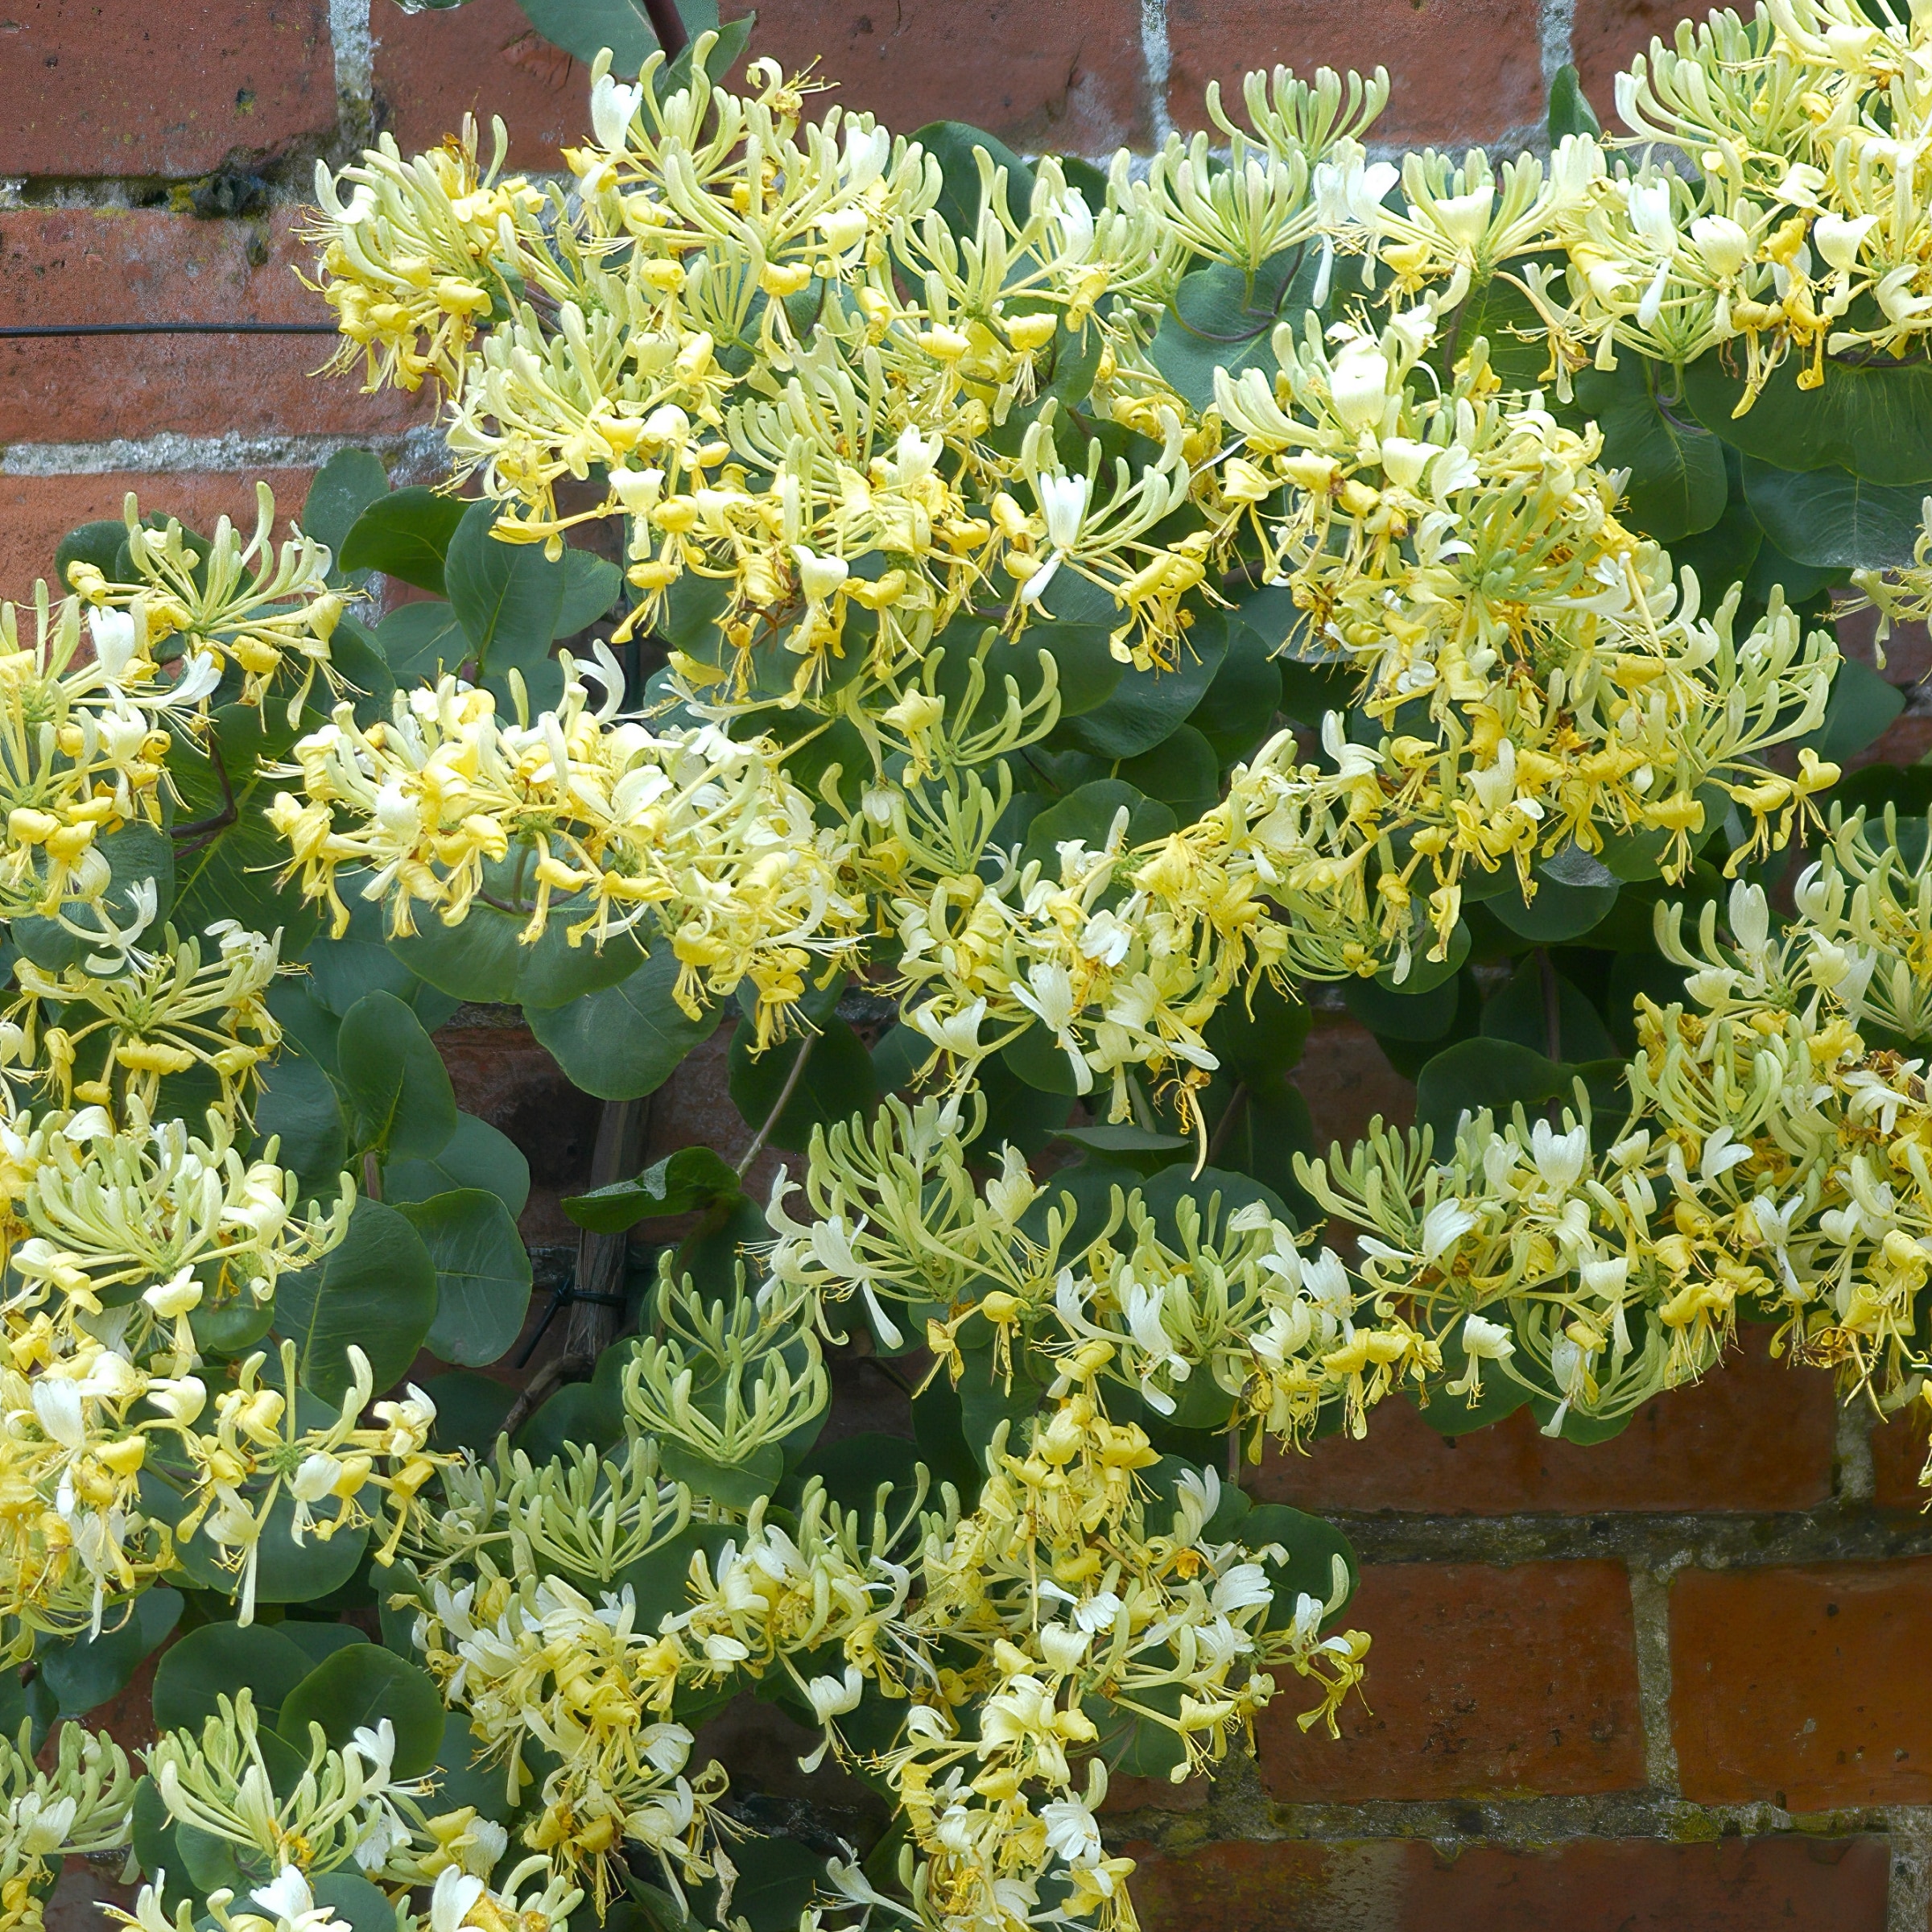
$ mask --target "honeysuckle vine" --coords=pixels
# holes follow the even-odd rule
[[[1104,1827],[1110,1781],[1211,1773],[1273,1702],[1331,1732],[1373,1659],[1337,1530],[1242,1492],[1247,1470],[1408,1402],[1451,1435],[1527,1410],[1546,1435],[1601,1440],[1654,1395],[1720,1369],[1741,1323],[1880,1415],[1924,1400],[1932,1209],[1924,1053],[1932,1034],[1932,780],[1882,764],[1853,772],[1900,700],[1837,636],[1860,607],[1885,630],[1932,610],[1926,15],[1875,0],[1777,0],[1682,27],[1619,78],[1612,137],[1564,76],[1543,154],[1368,159],[1389,77],[1265,72],[1140,166],[1018,155],[952,123],[898,135],[747,50],[748,23],[630,73],[600,58],[564,182],[509,173],[502,129],[320,171],[308,230],[347,373],[436,396],[452,464],[444,487],[396,489],[366,452],[332,460],[295,521],[197,534],[142,508],[72,533],[29,602],[0,609],[7,998],[0,1030],[0,1929],[33,1930],[63,1856],[126,1852],[142,1932],[557,1932],[576,1926],[1133,1932],[1132,1866]],[[613,1103],[647,1095],[732,1013],[728,1082],[753,1152],[684,1148],[566,1204],[596,1234],[645,1230],[634,1330],[542,1402],[483,1375],[526,1327],[524,1158],[456,1100],[429,1036],[460,999],[515,1003],[572,1080]],[[1324,984],[1417,1082],[1417,1120],[1321,1150],[1290,1076]],[[852,1843],[770,1835],[704,1720],[746,1690],[785,1714],[806,1769],[853,1780]],[[900,1381],[910,1437],[828,1431],[841,1364]],[[161,1645],[145,1751],[79,1722]],[[786,1159],[762,1199],[744,1179],[766,1145]]]

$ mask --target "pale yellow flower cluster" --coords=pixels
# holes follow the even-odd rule
[[[127,1843],[135,1782],[125,1754],[109,1736],[72,1723],[62,1725],[45,1768],[36,1761],[30,1722],[14,1740],[0,1735],[0,1932],[42,1932],[45,1899],[59,1876],[64,1857],[110,1852]]]
[[[676,999],[691,1015],[749,978],[759,995],[761,1039],[782,1030],[809,973],[821,978],[849,952],[863,914],[839,877],[844,841],[814,827],[810,802],[787,780],[768,745],[736,742],[715,727],[658,732],[616,714],[621,678],[605,652],[597,704],[567,658],[564,691],[556,711],[504,719],[490,693],[445,676],[433,687],[397,693],[391,717],[364,727],[341,705],[331,724],[299,741],[282,774],[301,779],[302,792],[277,794],[267,816],[291,846],[305,894],[330,906],[339,934],[349,918],[335,886],[339,868],[366,872],[361,897],[387,904],[389,930],[401,936],[415,931],[415,907],[426,905],[447,925],[460,924],[477,898],[516,914],[530,943],[556,916],[572,943],[661,936],[680,964]]]

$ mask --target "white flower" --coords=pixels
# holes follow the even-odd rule
[[[1462,1333],[1462,1342],[1466,1354],[1470,1357],[1501,1361],[1514,1353],[1514,1342],[1509,1327],[1473,1313],[1466,1317]]]
[[[1852,219],[1827,213],[1818,216],[1810,233],[1821,254],[1833,268],[1844,272],[1854,268],[1865,237],[1877,222],[1877,216],[1869,213]]]
[[[133,613],[122,610],[96,609],[90,612],[89,620],[96,659],[109,679],[118,679],[135,654],[138,646],[138,628]]]
[[[792,546],[799,568],[800,582],[809,603],[821,605],[848,580],[849,567],[841,557],[820,555],[803,543]]]
[[[69,1450],[79,1451],[85,1447],[86,1438],[82,1397],[76,1383],[64,1378],[48,1377],[35,1381],[31,1398],[36,1417],[45,1435]]]
[[[1100,1830],[1093,1814],[1077,1798],[1052,1800],[1040,1808],[1039,1816],[1046,1828],[1047,1847],[1069,1865],[1092,1864],[1100,1858],[1103,1848]]]
[[[1421,1232],[1419,1257],[1425,1263],[1434,1263],[1476,1224],[1477,1216],[1454,1199],[1437,1202],[1425,1215]]]
[[[628,145],[630,127],[642,104],[644,93],[641,84],[619,84],[607,72],[599,78],[591,90],[590,110],[592,130],[600,144],[609,150],[621,150]]]
[[[1378,344],[1359,338],[1345,345],[1331,365],[1330,390],[1335,411],[1350,429],[1358,431],[1380,423],[1387,399],[1389,372],[1387,362]]]
[[[1723,216],[1702,216],[1692,221],[1690,232],[1692,242],[1712,273],[1727,279],[1737,275],[1751,257],[1752,246],[1748,233],[1736,221]]]
[[[172,1319],[188,1313],[200,1304],[204,1290],[191,1269],[183,1268],[167,1282],[145,1290],[140,1298],[158,1318]]]
[[[430,1932],[457,1932],[486,1889],[482,1880],[452,1865],[446,1867],[437,1875],[430,1902]]]

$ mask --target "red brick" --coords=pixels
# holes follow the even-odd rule
[[[331,336],[237,336],[12,341],[0,343],[0,442],[75,442],[178,431],[384,434],[426,418],[434,404],[430,394],[362,394],[360,374],[316,374],[336,345]],[[328,322],[330,312],[294,273],[311,252],[295,236],[292,210],[262,225],[149,211],[35,209],[0,213],[0,324],[144,320]]]
[[[1302,1733],[1295,1718],[1312,1700],[1289,1674],[1258,1727],[1261,1775],[1278,1800],[1346,1802],[1593,1792],[1639,1787],[1645,1782],[1632,1607],[1626,1571],[1616,1562],[1588,1561],[1499,1566],[1443,1563],[1367,1567],[1346,1620],[1373,1636],[1363,1692],[1344,1707],[1339,1741],[1320,1726]]]
[[[30,601],[34,580],[51,574],[56,544],[68,530],[87,521],[121,516],[126,492],[137,492],[142,512],[175,515],[188,526],[206,532],[224,512],[252,530],[255,514],[254,485],[258,477],[274,489],[279,514],[294,516],[299,510],[314,473],[305,469],[275,469],[247,473],[115,473],[51,477],[0,476],[0,597]]]
[[[1396,1073],[1369,1031],[1351,1017],[1317,1011],[1294,1079],[1310,1108],[1315,1147],[1323,1153],[1336,1141],[1348,1148],[1364,1136],[1373,1117],[1379,1116],[1393,1126],[1406,1127],[1414,1121],[1414,1084]]]
[[[559,148],[583,139],[588,127],[588,69],[535,35],[514,0],[472,0],[464,6],[405,14],[391,0],[372,0],[371,25],[375,47],[374,84],[379,125],[392,133],[406,155],[429,148],[458,130],[465,112],[476,114],[483,133],[483,155],[489,156],[491,117],[501,116],[511,134],[508,166],[521,169],[559,167]]]
[[[1847,770],[1880,763],[1904,766],[1917,763],[1932,751],[1932,714],[1908,712],[1899,716],[1868,749],[1844,761]]]
[[[256,161],[332,130],[337,114],[327,0],[188,0],[163,8],[116,0],[15,0],[4,23],[6,54],[0,62],[0,174],[35,177],[78,175],[187,176],[209,171],[226,161]]]
[[[1866,1804],[1932,1802],[1932,1678],[1924,1669],[1924,1633],[1932,1612],[1932,1558],[1888,1563],[1682,1573],[1672,1584],[1670,1605],[1674,1728],[1684,1796],[1695,1802],[1725,1803],[1767,1799],[1799,1814]]]
[[[530,1196],[518,1226],[526,1243],[574,1241],[580,1230],[561,1210],[561,1198],[586,1188],[601,1103],[576,1089],[525,1026],[447,1027],[437,1035],[437,1045],[448,1067],[459,1107],[484,1119],[514,1141],[530,1160]]]
[[[813,77],[838,83],[838,93],[817,101],[871,112],[895,131],[909,134],[931,120],[958,119],[985,129],[1019,148],[1105,155],[1121,144],[1144,145],[1149,133],[1137,0],[758,0],[751,54],[776,58],[790,71],[816,64]],[[733,17],[753,9],[733,0],[723,10]]]
[[[1572,56],[1585,93],[1606,130],[1624,131],[1616,115],[1615,78],[1638,54],[1647,54],[1653,38],[1674,43],[1676,25],[1686,18],[1703,19],[1709,9],[1681,0],[1576,0],[1572,33]]]
[[[1619,1437],[1589,1447],[1544,1438],[1527,1408],[1495,1425],[1449,1439],[1435,1433],[1398,1397],[1370,1412],[1367,1438],[1326,1437],[1302,1454],[1270,1455],[1249,1485],[1256,1496],[1317,1511],[1393,1511],[1450,1514],[1579,1513],[1611,1511],[1768,1511],[1804,1509],[1829,1500],[1836,1418],[1830,1377],[1768,1356],[1769,1327],[1746,1325],[1739,1349],[1697,1385],[1666,1393],[1644,1406]]]
[[[1874,1835],[1835,1839],[1781,1836],[1691,1843],[1586,1839],[1520,1851],[1481,1844],[1448,1850],[1418,1841],[1216,1843],[1183,1857],[1147,1856],[1129,1883],[1147,1932],[1757,1932],[1775,1924],[1810,1932],[1880,1932],[1886,1923],[1889,1855],[1886,1840]]]
[[[1919,1476],[1928,1459],[1926,1412],[1922,1403],[1913,1403],[1906,1414],[1874,1425],[1870,1434],[1875,1479],[1874,1500],[1880,1507],[1922,1512],[1932,1502],[1932,1493],[1920,1485]]]
[[[1243,74],[1281,63],[1309,77],[1319,66],[1366,72],[1385,65],[1393,82],[1389,105],[1373,133],[1381,142],[1459,146],[1541,122],[1546,110],[1536,0],[1356,0],[1350,6],[1328,0],[1170,0],[1170,112],[1183,129],[1209,126],[1202,101],[1208,81],[1219,80],[1225,109],[1240,114]]]

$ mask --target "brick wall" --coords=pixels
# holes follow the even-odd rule
[[[1261,1493],[1344,1517],[1365,1563],[1358,1617],[1376,1636],[1365,1703],[1350,1704],[1340,1741],[1299,1732],[1291,1695],[1214,1785],[1121,1785],[1114,1829],[1144,1861],[1137,1889],[1150,1932],[1608,1932],[1637,1928],[1927,1932],[1932,1893],[1932,1534],[1916,1513],[1918,1443],[1835,1413],[1823,1381],[1769,1360],[1757,1330],[1728,1373],[1652,1405],[1616,1442],[1593,1450],[1543,1441],[1525,1420],[1448,1443],[1391,1405],[1365,1444],[1331,1441],[1261,1472]],[[516,166],[544,168],[581,121],[584,70],[531,36],[511,0],[411,16],[366,0],[15,0],[0,25],[0,323],[320,316],[296,278],[295,212],[317,156],[343,157],[379,126],[427,146],[472,107],[506,117]],[[1607,117],[1615,68],[1682,10],[1661,0],[766,0],[762,46],[906,128],[941,114],[978,121],[1020,145],[1099,151],[1199,125],[1202,88],[1260,63],[1387,64],[1395,81],[1388,138],[1450,146],[1533,134],[1550,72],[1571,58]],[[436,473],[428,407],[308,378],[328,345],[300,337],[0,344],[0,592],[23,594],[67,527],[118,510],[128,488],[198,522],[249,511],[258,474],[291,505],[334,448],[366,443],[411,478]],[[466,1008],[442,1036],[464,1098],[530,1151],[536,1185],[525,1228],[544,1278],[555,1279],[572,1232],[556,1202],[582,1182],[597,1117],[509,1014]],[[1322,1133],[1350,1137],[1374,1111],[1400,1117],[1412,1097],[1364,1033],[1327,1010],[1313,1033],[1303,1079]],[[652,1104],[649,1151],[743,1136],[722,1091],[722,1034]],[[1914,708],[1881,750],[1916,758],[1932,740],[1932,721]],[[1914,683],[1927,669],[1923,646],[1893,652],[1888,675]]]

